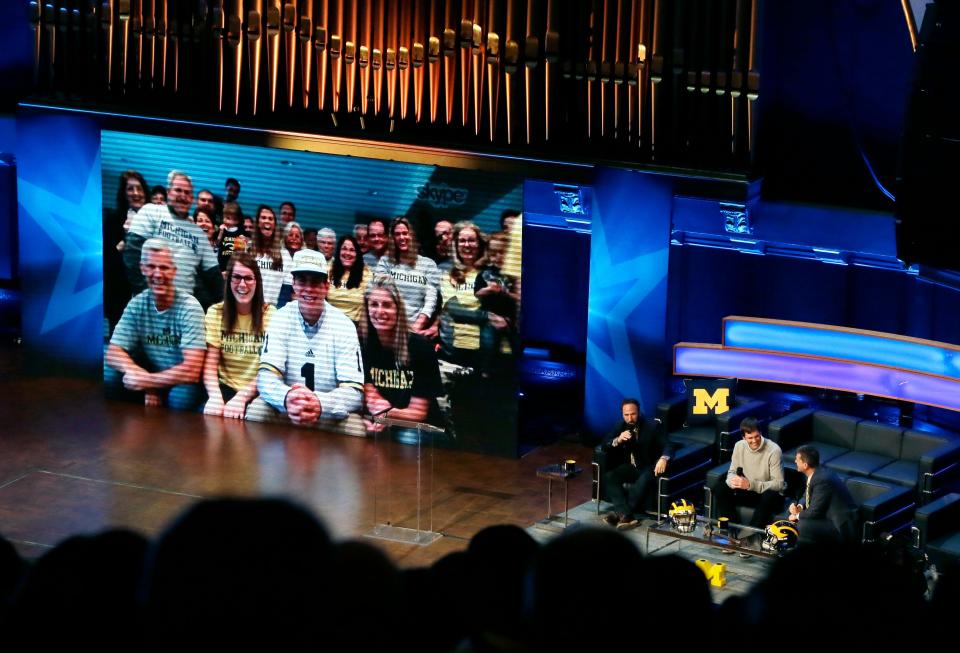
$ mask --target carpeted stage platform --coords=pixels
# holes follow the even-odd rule
[[[650,534],[648,547],[647,529],[656,522],[651,519],[642,521],[637,527],[620,532],[634,542],[638,549],[645,555],[678,555],[693,562],[699,559],[705,559],[715,563],[726,564],[726,584],[723,588],[710,587],[713,602],[718,605],[731,596],[747,594],[753,586],[765,577],[774,561],[770,559],[757,557],[742,558],[736,554],[723,554],[718,548],[654,534]],[[570,508],[569,519],[577,524],[571,528],[609,528],[597,513],[596,503],[590,500]],[[536,540],[542,543],[549,540],[557,534],[533,525],[526,529]],[[612,507],[603,501],[600,506],[602,515]]]

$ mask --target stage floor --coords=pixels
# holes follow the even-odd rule
[[[394,489],[391,510],[394,523],[409,525],[415,513],[415,447],[394,444],[391,456],[378,456],[373,440],[288,427],[239,422],[104,400],[99,380],[25,377],[21,372],[16,350],[4,348],[0,355],[0,532],[26,557],[37,557],[67,536],[123,526],[153,536],[188,505],[200,498],[223,496],[287,496],[314,510],[337,540],[361,537],[374,526],[375,487],[389,472]],[[579,460],[586,472],[569,483],[570,506],[590,500],[590,449],[576,443],[562,442],[536,449],[519,460],[444,450],[435,451],[433,528],[445,535],[427,547],[368,538],[402,567],[428,565],[449,552],[465,548],[471,536],[488,525],[509,523],[526,528],[546,515],[547,481],[536,478],[537,467],[571,458]],[[562,495],[555,487],[554,508],[562,504]]]

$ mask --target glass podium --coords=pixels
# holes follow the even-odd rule
[[[434,435],[444,433],[444,429],[429,424],[377,416],[374,421],[387,427],[375,434],[375,447],[377,462],[375,477],[374,508],[374,526],[366,535],[370,537],[409,544],[428,545],[443,536],[434,530],[433,515]],[[395,442],[392,436],[393,429],[404,429],[415,434],[415,446]]]

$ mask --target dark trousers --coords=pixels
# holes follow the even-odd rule
[[[754,508],[753,516],[747,525],[758,528],[762,528],[771,523],[776,515],[783,511],[784,505],[784,497],[777,491],[769,490],[759,493],[747,490],[735,490],[729,487],[724,476],[711,486],[717,517],[727,517],[736,522],[735,506],[744,506]]]
[[[797,525],[800,536],[800,544],[840,544],[843,540],[841,534],[831,520],[827,519],[805,519],[801,518]]]
[[[643,513],[648,495],[654,488],[654,471],[652,466],[648,466],[641,471],[628,462],[621,465],[604,475],[604,482],[608,497],[613,504],[613,511],[617,513],[630,516]],[[628,490],[624,490],[624,483],[629,484]]]
[[[201,406],[206,394],[202,383],[190,383],[176,385],[159,390],[160,394],[165,397],[165,405],[171,409],[191,411]],[[122,383],[123,374],[104,363],[104,382],[105,394],[108,399],[143,402],[144,398],[144,391],[128,391]],[[139,364],[147,363],[141,356],[133,356],[134,360]],[[151,372],[157,371],[147,364],[143,367]]]

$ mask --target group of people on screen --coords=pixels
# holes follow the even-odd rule
[[[222,199],[205,188],[195,195],[192,180],[185,171],[170,171],[164,191],[147,201],[147,182],[140,173],[129,169],[120,175],[115,213],[105,216],[105,314],[110,335],[105,357],[105,384],[111,397],[142,398],[145,404],[191,410],[202,406],[205,414],[268,421],[280,420],[360,434],[381,429],[374,416],[440,424],[437,398],[443,394],[439,360],[484,378],[495,378],[517,352],[520,291],[520,212],[508,211],[501,216],[501,230],[487,235],[472,221],[435,220],[431,245],[422,251],[415,226],[408,217],[371,218],[338,237],[333,228],[301,229],[293,201],[282,202],[278,212],[263,203],[248,217],[239,204],[240,182],[227,178]]]

